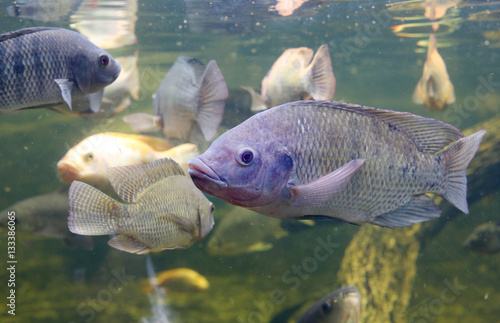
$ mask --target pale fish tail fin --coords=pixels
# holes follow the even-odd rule
[[[477,151],[486,130],[481,130],[469,136],[460,139],[450,145],[447,149],[440,153],[444,156],[447,161],[446,171],[447,171],[445,191],[442,197],[461,211],[468,214],[468,207],[466,197],[467,188],[466,169]]]
[[[318,49],[311,63],[308,67],[308,73],[311,80],[308,92],[314,100],[329,100],[334,97],[336,85],[336,81],[333,70],[330,56],[327,44],[323,44]]]
[[[133,131],[142,132],[149,132],[156,131],[161,129],[161,118],[159,117],[144,113],[133,113],[123,117],[123,121],[129,124]]]
[[[257,93],[253,88],[245,86],[241,86],[241,88],[249,93],[251,97],[251,111],[255,112],[260,111],[266,110],[268,107],[267,107],[265,98],[260,94]]]
[[[69,208],[68,227],[71,232],[82,235],[107,235],[116,233],[116,219],[123,211],[124,205],[118,202],[97,189],[85,183],[78,181],[74,181],[71,185],[69,191]]]

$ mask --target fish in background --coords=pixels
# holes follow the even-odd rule
[[[38,21],[47,22],[64,21],[68,20],[72,13],[76,11],[81,6],[84,1],[82,0],[16,0],[12,6],[7,7],[7,12],[9,16],[35,20]]]
[[[67,224],[67,217],[69,212],[68,199],[68,188],[63,188],[51,193],[34,196],[19,201],[0,212],[0,227],[5,227],[8,221],[7,218],[9,212],[15,212],[16,220],[16,233],[19,237],[22,236],[24,241],[28,241],[37,237],[53,238],[62,240],[66,246],[71,248],[80,247],[89,250],[93,249],[93,242],[91,237],[79,236],[68,231]]]
[[[234,256],[247,253],[267,251],[273,247],[272,240],[281,238],[289,234],[280,227],[282,220],[266,217],[244,208],[233,206],[231,210],[222,219],[215,227],[207,243],[207,253],[213,256]]]
[[[277,0],[277,5],[276,3],[275,9],[281,17],[282,16],[288,16],[292,15],[294,11],[301,7],[304,3],[308,1],[309,0]]]
[[[414,91],[413,96],[413,102],[417,104],[425,104],[428,109],[435,110],[441,110],[445,108],[450,104],[455,102],[455,98],[454,87],[449,78],[445,63],[437,50],[436,43],[436,39],[435,35],[431,33],[429,37],[429,43],[428,47],[427,58],[424,64],[423,74]]]
[[[114,189],[118,195],[125,203],[118,202],[102,192],[87,184],[76,180],[71,184],[69,192],[69,209],[68,226],[70,231],[77,234],[90,236],[99,235],[115,235],[107,244],[117,249],[131,253],[144,254],[170,249],[187,248],[197,240],[201,240],[211,231],[214,222],[213,217],[214,205],[194,185],[190,178],[184,174],[183,170],[175,161],[166,158],[144,165],[117,167],[108,169],[108,177]]]
[[[307,99],[324,100],[328,100],[332,99],[335,93],[336,81],[333,71],[329,52],[327,44],[323,44],[318,49],[313,58],[313,50],[305,47],[287,49],[283,53],[273,65],[262,81],[261,86],[261,94],[256,93],[252,88],[242,86],[242,88],[248,91],[252,98],[251,111],[257,111],[264,110],[271,107],[289,102]]]
[[[500,222],[495,223],[491,222],[487,222],[477,226],[464,242],[463,245],[466,248],[474,252],[482,254],[495,254],[500,252]]]
[[[361,296],[359,290],[353,286],[349,285],[336,290],[327,295],[313,305],[302,315],[297,319],[297,323],[360,323],[361,301]]]
[[[142,284],[142,290],[146,293],[152,292],[155,288],[160,286],[166,289],[167,292],[173,291],[188,292],[200,292],[208,289],[210,285],[208,281],[204,276],[189,268],[177,268],[175,269],[166,270],[159,273],[153,278],[144,280]]]
[[[70,149],[60,161],[56,164],[63,183],[68,184],[76,180],[84,182],[91,185],[108,194],[113,194],[114,191],[108,178],[107,169],[111,167],[144,164],[163,158],[173,158],[187,172],[187,162],[199,154],[197,146],[193,144],[183,144],[174,147],[171,143],[160,138],[147,136],[126,134],[110,132],[106,132],[89,136]]]
[[[137,38],[135,34],[135,25],[137,18],[138,0],[118,0],[113,1],[97,0],[85,0],[71,17],[71,22],[70,27],[75,29],[95,44],[105,49],[118,48],[137,43]]]
[[[445,16],[448,9],[457,6],[462,0],[425,0],[420,4],[425,10],[424,16],[432,21],[437,20]]]
[[[92,111],[98,111],[100,106],[100,100],[102,96],[99,91],[116,80],[120,73],[120,66],[107,52],[96,46],[81,35],[75,32],[59,28],[39,27],[18,30],[0,35],[0,87],[0,112],[7,113],[22,109],[39,108],[49,107],[66,103],[71,110],[73,101],[87,95],[91,102],[90,106]]]
[[[138,101],[140,88],[139,77],[139,73],[137,68],[138,54],[137,50],[134,55],[120,57],[116,57],[116,61],[121,65],[122,70],[115,82],[101,90],[102,99],[100,109],[96,112],[92,111],[89,98],[86,96],[73,103],[73,108],[70,112],[65,105],[60,105],[52,107],[51,109],[66,115],[75,116],[86,116],[94,118],[109,118],[124,111],[132,102],[130,96]]]
[[[207,66],[195,58],[179,56],[162,81],[153,97],[154,115],[142,113],[136,113],[125,116],[123,120],[129,124],[134,131],[153,131],[161,129],[167,138],[175,138],[184,141],[199,143],[204,140],[209,141],[215,136],[218,127],[223,117],[225,102],[228,96],[228,90],[222,74],[215,60],[210,61]]]
[[[432,119],[405,113],[334,101],[298,101],[273,108],[257,114],[218,137],[205,152],[188,163],[189,173],[197,187],[232,204],[244,207],[264,215],[289,219],[320,218],[333,218],[356,224],[369,223],[384,227],[396,227],[407,226],[439,217],[441,211],[427,193],[438,194],[464,213],[468,213],[466,194],[466,169],[478,149],[485,130],[479,131],[467,137],[451,125]]]

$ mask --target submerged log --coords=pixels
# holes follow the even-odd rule
[[[350,284],[356,286],[360,291],[362,298],[361,322],[377,323],[382,322],[400,322],[404,319],[400,316],[406,312],[410,300],[417,267],[417,258],[426,241],[440,233],[445,224],[461,213],[447,202],[438,197],[434,198],[443,212],[439,219],[422,224],[418,224],[410,227],[394,229],[379,228],[372,225],[363,225],[351,241],[345,252],[338,275],[341,285]],[[468,182],[468,198],[469,206],[478,201],[483,197],[500,189],[500,117],[496,117],[464,131],[466,136],[482,129],[487,130],[480,147],[467,172]]]

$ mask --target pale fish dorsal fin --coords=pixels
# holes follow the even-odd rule
[[[218,126],[222,120],[225,106],[225,101],[228,96],[228,89],[223,76],[215,60],[211,60],[207,65],[203,75],[199,92],[199,104],[197,118],[199,126],[206,140],[210,140],[215,136]]]
[[[168,150],[174,148],[174,145],[168,141],[158,137],[149,136],[132,134],[128,134],[112,132],[107,132],[106,134],[116,137],[123,138],[129,140],[134,140],[139,141],[149,146],[156,151],[163,151]]]
[[[131,253],[140,254],[145,254],[149,253],[151,249],[142,242],[135,237],[130,235],[118,235],[108,241],[109,245],[117,249]]]
[[[120,198],[129,203],[135,203],[145,189],[154,183],[168,177],[175,175],[185,175],[181,167],[174,161],[172,159],[164,158],[145,165],[124,166],[109,168],[107,171],[108,177],[114,189]]]
[[[328,202],[346,187],[352,177],[359,168],[364,163],[364,159],[357,159],[351,161],[332,172],[320,178],[308,183],[291,188],[292,196],[291,205],[295,206],[320,204]]]
[[[365,106],[335,101],[326,101],[322,102],[312,101],[309,103],[319,106],[327,107],[349,111],[362,114],[379,119],[388,125],[388,127],[394,130],[398,130],[406,134],[414,143],[421,152],[426,153],[436,153],[451,143],[463,137],[463,134],[453,126],[437,120],[420,116],[414,115],[410,113],[379,109]],[[307,104],[307,102],[300,102],[301,105]]]

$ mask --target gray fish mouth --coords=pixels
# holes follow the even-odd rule
[[[227,183],[220,178],[213,170],[202,161],[198,158],[192,158],[188,163],[188,172],[191,177],[196,184],[195,179],[204,180],[211,182],[223,187],[227,187]]]

